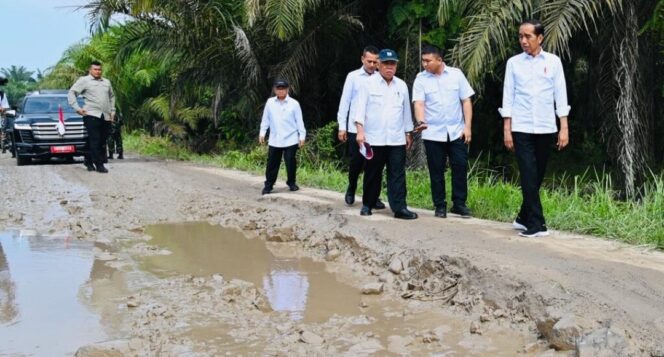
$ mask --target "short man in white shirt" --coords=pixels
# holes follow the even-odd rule
[[[413,127],[408,88],[402,80],[394,76],[397,69],[398,57],[395,51],[388,49],[382,49],[379,54],[379,75],[373,76],[366,80],[360,92],[354,121],[357,128],[357,143],[362,148],[368,142],[373,149],[373,158],[366,162],[363,187],[363,205],[359,214],[364,216],[371,215],[380,194],[383,169],[387,166],[387,188],[390,207],[394,213],[395,218],[404,219],[417,219],[417,214],[407,209],[406,200],[406,176],[405,172],[406,150],[411,148],[412,142],[411,134]]]
[[[544,39],[544,26],[537,20],[526,20],[519,27],[519,41],[524,52],[509,59],[506,68],[502,106],[499,110],[504,120],[504,144],[508,150],[515,151],[520,173],[523,201],[518,215],[513,223],[514,228],[522,231],[520,236],[533,237],[545,236],[549,234],[545,221],[539,193],[551,149],[555,141],[558,150],[562,150],[568,145],[569,139],[567,118],[570,110],[568,103],[565,79],[561,60],[556,56],[543,50],[541,46]],[[559,129],[556,123],[556,115],[559,119]]]
[[[422,52],[422,62],[425,70],[416,77],[413,87],[413,97],[415,117],[418,124],[416,130],[422,130],[422,136],[426,151],[428,168],[430,175],[432,198],[435,207],[434,216],[443,218],[447,217],[447,210],[444,174],[448,156],[452,173],[452,199],[453,205],[450,211],[463,217],[471,217],[471,210],[466,206],[467,194],[467,176],[468,152],[467,145],[471,140],[472,105],[471,98],[475,93],[461,70],[446,65],[443,60],[441,50],[433,46],[426,46]]]
[[[373,46],[368,46],[363,49],[361,60],[362,67],[349,73],[346,78],[341,97],[337,117],[339,127],[338,132],[338,139],[342,142],[348,142],[349,165],[348,172],[348,185],[345,196],[345,201],[347,205],[352,205],[355,201],[355,196],[358,178],[364,167],[365,159],[359,152],[356,140],[356,127],[353,121],[357,104],[358,94],[364,80],[375,74],[375,70],[378,64],[378,56],[379,50]],[[379,199],[373,208],[378,209],[384,209],[385,205]]]
[[[275,96],[268,99],[265,106],[260,126],[259,143],[264,145],[266,134],[269,128],[268,153],[268,158],[266,170],[266,180],[261,194],[267,194],[271,193],[277,178],[282,157],[284,158],[287,174],[287,184],[291,192],[299,190],[296,180],[296,151],[303,146],[305,142],[306,132],[302,117],[302,112],[298,101],[288,96],[289,84],[285,79],[276,79],[273,88]]]

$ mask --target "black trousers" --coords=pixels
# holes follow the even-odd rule
[[[105,155],[105,147],[110,125],[104,120],[103,113],[101,118],[87,115],[83,117],[84,125],[88,135],[88,139],[87,137],[89,151],[85,158],[86,165],[93,164],[98,167],[102,166]]]
[[[299,146],[296,144],[292,146],[281,148],[269,146],[268,151],[268,158],[266,170],[266,176],[265,187],[272,188],[277,179],[282,157],[283,156],[285,162],[287,174],[287,185],[292,185],[296,183],[296,154]]]
[[[348,132],[347,135],[347,139],[349,160],[348,181],[348,189],[354,192],[357,187],[357,183],[359,176],[362,172],[364,168],[366,159],[361,155],[359,151],[359,147],[356,141],[357,134]]]
[[[387,183],[388,199],[390,207],[394,212],[407,208],[406,199],[407,194],[405,169],[406,153],[405,145],[399,146],[372,146],[374,157],[370,160],[366,160],[363,187],[363,206],[373,207],[376,203],[380,195],[383,170],[387,166]]]
[[[519,167],[521,188],[523,201],[520,209],[519,216],[526,224],[526,228],[541,228],[545,223],[539,192],[541,186],[544,178],[547,163],[555,142],[556,134],[533,134],[514,132],[512,134],[517,162]]]
[[[116,124],[112,124],[111,127],[107,142],[108,152],[110,156],[114,153],[119,155],[123,154],[123,149],[121,133],[121,126]]]
[[[447,159],[449,157],[452,176],[452,201],[454,206],[465,206],[467,198],[467,172],[468,154],[467,147],[462,138],[453,141],[443,142],[423,140],[426,152],[428,169],[430,178],[431,186],[432,200],[436,208],[446,207],[446,191],[444,173],[446,169]]]

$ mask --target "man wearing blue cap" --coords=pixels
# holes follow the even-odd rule
[[[471,210],[466,206],[467,194],[467,177],[468,155],[467,146],[471,140],[472,104],[470,99],[474,92],[461,70],[446,65],[443,60],[441,50],[433,46],[425,46],[422,52],[422,63],[425,70],[418,75],[413,84],[413,97],[415,117],[418,124],[416,130],[422,130],[422,136],[426,152],[428,168],[430,176],[432,198],[435,208],[434,215],[444,219],[447,215],[447,209],[444,174],[448,156],[452,174],[452,199],[453,205],[450,212],[466,218],[471,216]]]
[[[363,49],[361,60],[362,67],[349,73],[346,78],[341,97],[337,117],[339,127],[338,132],[338,139],[342,142],[348,142],[349,165],[348,172],[348,185],[345,196],[345,201],[348,206],[354,204],[358,178],[364,167],[365,159],[358,150],[356,139],[356,127],[353,121],[357,104],[358,95],[362,85],[363,81],[375,75],[375,71],[378,64],[378,58],[379,50],[374,46],[368,46]],[[385,205],[378,199],[373,209],[384,209]]]
[[[371,208],[375,205],[380,194],[383,169],[387,166],[387,188],[390,207],[394,213],[395,218],[404,219],[417,219],[417,214],[407,209],[406,200],[406,176],[405,171],[406,151],[412,144],[411,134],[413,127],[408,89],[405,82],[395,76],[398,62],[398,57],[396,51],[385,49],[379,52],[378,76],[372,76],[366,80],[360,92],[354,120],[357,128],[357,142],[360,147],[364,146],[367,141],[373,149],[373,158],[366,163],[363,187],[363,205],[360,212],[364,217],[372,214]]]
[[[272,192],[274,184],[277,178],[282,157],[284,158],[287,174],[287,184],[291,192],[299,190],[296,180],[296,151],[304,145],[306,134],[299,102],[292,98],[288,94],[289,83],[283,79],[277,79],[274,83],[274,90],[275,96],[268,99],[265,106],[260,127],[259,143],[264,145],[266,134],[269,128],[268,153],[268,158],[266,170],[266,180],[261,194],[268,194]]]

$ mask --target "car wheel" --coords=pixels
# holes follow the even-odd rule
[[[17,162],[17,166],[22,166],[27,165],[31,163],[31,158],[27,157],[22,157],[22,156],[17,154],[16,157]]]

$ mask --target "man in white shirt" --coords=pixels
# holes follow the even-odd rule
[[[539,194],[551,148],[555,142],[558,150],[564,149],[569,141],[567,118],[570,110],[567,100],[566,84],[561,61],[558,57],[543,50],[541,46],[544,38],[544,26],[537,20],[527,20],[522,23],[519,29],[519,42],[524,52],[509,59],[506,68],[502,106],[499,110],[504,120],[504,144],[508,150],[515,151],[520,173],[523,201],[518,215],[513,223],[515,229],[521,230],[520,235],[528,237],[548,236],[549,232],[546,226]],[[559,119],[560,127],[556,123],[556,115]]]
[[[364,167],[365,159],[359,152],[356,140],[356,127],[353,122],[357,104],[358,94],[364,80],[375,74],[375,70],[378,64],[378,56],[379,50],[373,46],[368,46],[363,49],[361,60],[362,62],[362,67],[349,73],[346,78],[341,97],[337,117],[339,127],[338,132],[338,139],[342,142],[348,142],[349,165],[348,172],[348,185],[345,196],[345,201],[347,205],[352,205],[355,201],[355,196],[358,178]],[[384,209],[385,205],[378,199],[373,209]],[[348,123],[350,117],[350,126]]]
[[[406,200],[406,176],[405,172],[406,150],[411,148],[412,142],[411,134],[413,127],[408,88],[402,80],[394,76],[397,69],[398,57],[395,51],[388,49],[382,49],[379,54],[379,75],[373,76],[366,80],[360,92],[354,121],[357,128],[357,144],[362,148],[368,142],[373,149],[373,158],[366,163],[363,186],[363,205],[359,214],[366,216],[371,215],[380,193],[383,170],[387,166],[387,188],[390,207],[394,213],[395,218],[406,219],[417,219],[417,214],[407,209]]]
[[[268,194],[272,192],[274,184],[277,178],[282,157],[284,158],[287,174],[287,184],[291,192],[299,190],[296,180],[296,154],[298,149],[304,145],[306,134],[299,102],[288,95],[289,83],[283,79],[276,79],[273,87],[275,96],[268,99],[265,106],[260,126],[259,143],[264,145],[266,134],[269,128],[268,153],[268,158],[266,170],[266,180],[261,194]]]
[[[467,170],[468,156],[467,145],[471,140],[472,105],[471,98],[474,92],[461,70],[446,65],[443,60],[441,50],[433,46],[426,46],[422,52],[422,62],[425,70],[416,77],[413,87],[413,97],[415,117],[418,124],[417,130],[422,130],[422,136],[426,152],[431,184],[432,199],[435,207],[434,216],[443,218],[447,216],[447,210],[444,173],[448,156],[452,173],[452,212],[466,218],[471,216],[471,210],[466,206],[467,194]]]
[[[0,135],[0,144],[2,153],[6,153],[6,148],[10,146],[11,141],[7,132],[10,121],[5,117],[5,111],[11,109],[9,104],[5,87],[8,82],[8,78],[0,77],[0,120],[2,120],[2,127]],[[12,151],[12,157],[14,157],[14,150],[10,150]]]

